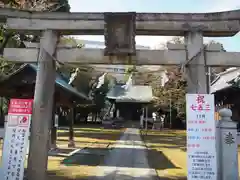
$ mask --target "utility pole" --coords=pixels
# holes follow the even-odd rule
[[[50,130],[52,118],[52,114],[53,100],[55,84],[55,72],[56,74],[55,66],[55,62],[53,58],[57,44],[58,38],[57,34],[50,30],[43,31],[43,35],[40,41],[40,45],[38,61],[38,67],[36,81],[34,97],[33,112],[32,116],[30,140],[30,147],[28,161],[28,167],[27,174],[29,180],[46,180],[46,175],[48,159],[49,144]]]

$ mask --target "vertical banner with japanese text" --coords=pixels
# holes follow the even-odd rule
[[[2,167],[2,175],[1,180],[23,180],[24,172],[24,164],[26,153],[28,142],[29,133],[32,111],[33,99],[11,99],[10,102],[8,112],[8,118],[6,126],[4,142],[3,148]]]
[[[214,95],[208,94],[186,94],[187,128],[187,150],[188,176],[188,180],[217,180],[217,162],[216,141],[216,122],[214,118],[215,112]]]

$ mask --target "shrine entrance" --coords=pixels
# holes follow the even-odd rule
[[[187,93],[198,93],[209,94],[209,86],[207,78],[208,67],[221,66],[240,67],[240,52],[223,52],[220,44],[212,44],[205,47],[203,43],[203,37],[226,37],[233,36],[240,31],[240,10],[235,11],[197,14],[163,13],[137,13],[133,12],[119,13],[71,13],[37,12],[19,11],[11,9],[1,9],[0,14],[0,20],[7,25],[8,29],[27,34],[42,34],[40,44],[25,48],[5,48],[4,53],[4,57],[8,60],[16,63],[21,62],[29,63],[38,62],[38,67],[35,91],[32,124],[31,141],[29,159],[29,170],[28,174],[30,179],[41,180],[45,177],[47,162],[48,143],[50,124],[47,120],[43,125],[42,119],[52,120],[52,113],[53,95],[55,75],[55,68],[59,63],[74,64],[121,64],[144,65],[176,65],[181,66],[185,73],[188,85],[187,89]],[[185,40],[185,44],[168,44],[168,50],[136,50],[135,45],[135,35],[184,36]],[[106,47],[104,50],[100,49],[81,49],[74,47],[70,48],[58,46],[58,40],[61,35],[104,35]],[[48,91],[44,88],[48,86]]]

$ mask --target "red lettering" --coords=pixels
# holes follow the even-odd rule
[[[191,107],[192,110],[195,111],[197,110],[197,106],[192,104]]]
[[[202,111],[203,109],[203,107],[200,103],[198,106],[198,111]]]
[[[204,104],[206,102],[204,100],[204,96],[202,95],[198,95],[196,100],[197,104]]]
[[[206,104],[205,109],[207,111],[211,110],[210,109],[210,105],[208,104]]]

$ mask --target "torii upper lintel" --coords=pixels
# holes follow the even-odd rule
[[[232,36],[240,31],[240,10],[236,10],[232,11],[207,13],[136,13],[135,19],[136,29],[136,35],[146,35],[179,36],[184,36],[185,31],[202,31],[203,36],[214,37]],[[9,28],[18,31],[23,31],[33,33],[37,33],[43,30],[48,29],[60,32],[60,33],[65,35],[69,34],[82,35],[104,35],[105,19],[106,13],[95,13],[91,12],[85,13],[72,13],[50,12],[37,12],[23,11],[12,9],[2,8],[0,11],[0,21],[6,22]]]

